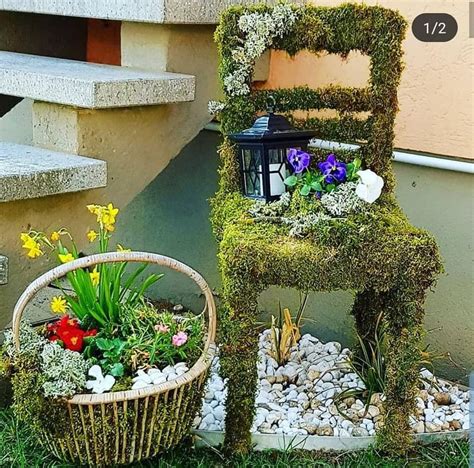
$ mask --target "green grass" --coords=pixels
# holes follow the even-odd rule
[[[467,441],[447,441],[429,446],[420,446],[408,456],[403,458],[384,457],[375,450],[368,450],[348,453],[310,452],[299,450],[255,452],[245,457],[225,457],[216,449],[193,449],[188,444],[149,462],[134,465],[135,468],[167,467],[192,468],[218,468],[222,467],[243,468],[285,468],[340,467],[363,468],[382,467],[386,468],[397,467],[417,467],[449,468],[469,466],[469,447]],[[68,466],[59,462],[41,447],[24,425],[18,423],[10,411],[0,411],[0,467],[45,468],[52,467],[59,468]]]

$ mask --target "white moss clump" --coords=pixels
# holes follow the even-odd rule
[[[238,24],[239,28],[246,36],[243,45],[236,46],[231,55],[235,65],[235,70],[223,78],[224,88],[230,96],[244,96],[250,94],[250,81],[252,72],[255,62],[267,49],[271,47],[275,38],[280,38],[289,33],[294,26],[298,17],[298,12],[294,10],[291,6],[283,4],[277,4],[270,13],[260,13],[256,12],[244,14],[240,16]]]
[[[210,115],[216,115],[220,113],[224,110],[225,106],[225,104],[219,101],[209,101],[208,106],[208,111]]]
[[[276,217],[281,216],[287,211],[290,206],[291,200],[291,192],[285,192],[279,199],[273,202],[267,203],[263,201],[256,201],[253,207],[249,209],[249,213],[256,218],[265,217]]]
[[[86,375],[90,366],[81,354],[70,350],[64,349],[56,343],[52,342],[45,345],[41,354],[41,371],[47,380],[43,385],[44,395],[47,397],[69,397],[84,389],[86,385]]]
[[[368,208],[369,204],[361,199],[356,193],[357,183],[353,182],[347,182],[339,186],[333,191],[322,196],[320,200],[325,209],[333,216],[346,216],[350,214],[360,213],[361,212]]]
[[[20,330],[19,334],[20,340],[20,350],[18,354],[23,357],[26,356],[32,359],[37,359],[43,348],[48,341],[34,330],[26,321],[22,321],[20,325]],[[5,336],[4,347],[5,351],[8,357],[13,360],[17,357],[17,352],[13,333],[12,329],[5,331],[4,338]]]
[[[321,213],[314,213],[312,214],[300,214],[293,217],[282,218],[283,222],[288,225],[290,229],[289,233],[290,237],[304,237],[310,234],[313,229],[322,221],[331,219],[331,217],[325,214]]]

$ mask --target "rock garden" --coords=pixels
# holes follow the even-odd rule
[[[272,355],[271,330],[266,330],[259,336],[259,362],[257,366],[259,382],[256,400],[256,413],[251,432],[261,434],[312,435],[342,437],[360,437],[373,436],[384,423],[383,408],[384,393],[373,393],[368,400],[364,382],[350,364],[351,351],[337,342],[323,343],[310,334],[303,335],[297,345],[291,348],[289,361],[281,367]],[[416,412],[410,419],[411,430],[415,433],[437,433],[451,431],[469,431],[469,391],[437,378],[427,368],[420,371],[420,386],[416,399]],[[211,375],[204,398],[201,414],[194,421],[195,428],[204,431],[224,431],[226,383],[219,375],[219,360],[216,356],[211,369]]]

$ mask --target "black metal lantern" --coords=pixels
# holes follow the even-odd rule
[[[243,194],[247,197],[264,200],[268,202],[279,198],[287,190],[284,181],[290,173],[287,159],[288,151],[293,148],[306,151],[310,139],[315,136],[315,131],[300,131],[294,128],[284,116],[275,114],[270,108],[267,114],[258,118],[252,127],[241,132],[230,135],[230,138],[238,144],[238,150]]]

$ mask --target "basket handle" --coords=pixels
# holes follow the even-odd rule
[[[18,300],[15,306],[13,314],[13,325],[12,329],[16,347],[18,351],[20,344],[19,337],[19,329],[22,316],[29,301],[35,296],[38,291],[47,286],[54,281],[73,271],[99,264],[118,262],[145,262],[157,264],[185,274],[197,284],[205,297],[208,314],[209,326],[207,337],[203,350],[207,351],[211,343],[214,342],[216,331],[216,308],[214,298],[209,286],[200,274],[185,264],[179,261],[169,257],[154,253],[144,252],[108,252],[106,253],[96,254],[80,258],[70,262],[60,265],[40,276],[27,287]]]

